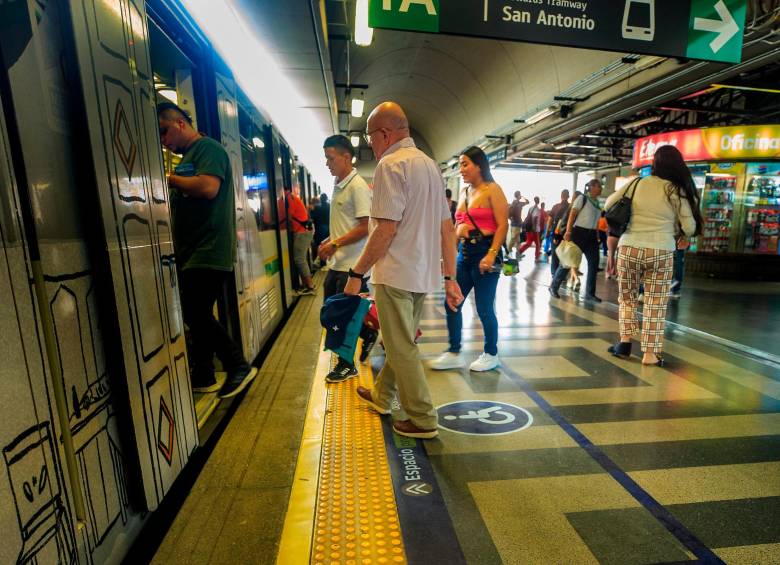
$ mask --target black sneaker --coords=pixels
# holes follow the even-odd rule
[[[191,375],[192,391],[198,393],[210,393],[218,391],[220,387],[213,373],[212,374],[204,376]]]
[[[355,366],[339,358],[337,365],[325,378],[326,382],[331,383],[337,383],[345,381],[353,377],[357,376],[358,372]]]
[[[359,358],[361,363],[365,362],[368,358],[373,348],[376,343],[378,336],[378,331],[371,331],[365,333],[363,340],[361,351]]]
[[[602,299],[594,295],[586,295],[584,300],[596,303],[601,303]]]
[[[247,366],[229,373],[226,380],[219,393],[219,398],[226,398],[234,396],[238,394],[248,386],[256,376],[258,371],[257,368]]]

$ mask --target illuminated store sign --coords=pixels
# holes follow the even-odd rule
[[[634,148],[633,167],[637,169],[652,164],[654,153],[663,145],[672,145],[680,150],[686,161],[747,160],[759,160],[780,158],[780,124],[773,125],[743,126],[689,130],[659,134],[637,140]]]

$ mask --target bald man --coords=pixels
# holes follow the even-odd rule
[[[389,414],[393,399],[398,398],[405,416],[393,423],[394,432],[407,437],[427,439],[437,436],[438,416],[431,400],[415,336],[420,320],[426,294],[441,289],[443,276],[448,307],[454,310],[464,299],[455,278],[456,237],[445,195],[445,187],[437,165],[414,145],[406,116],[400,106],[388,101],[374,109],[368,118],[366,138],[379,162],[374,175],[374,188],[370,219],[370,235],[360,256],[350,270],[344,294],[358,295],[365,272],[373,268],[371,281],[375,286],[375,297],[386,353],[386,361],[372,389],[357,387],[360,400],[381,414]]]

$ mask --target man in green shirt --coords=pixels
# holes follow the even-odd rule
[[[242,391],[256,376],[257,369],[250,366],[244,357],[240,346],[232,340],[223,326],[214,318],[213,308],[219,293],[232,272],[236,257],[236,224],[233,180],[230,160],[222,145],[194,130],[189,116],[175,104],[163,103],[158,106],[159,131],[162,144],[171,151],[182,155],[182,161],[168,177],[174,243],[184,322],[189,326],[192,346],[189,356],[193,390],[199,392],[213,392],[218,390],[221,398],[233,396]],[[229,375],[220,390],[214,374],[213,358],[215,352]]]

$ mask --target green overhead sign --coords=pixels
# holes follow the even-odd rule
[[[369,26],[377,28],[461,35],[602,50],[731,63],[740,63],[747,6],[747,0],[399,0],[369,0]]]

